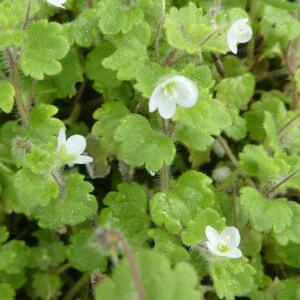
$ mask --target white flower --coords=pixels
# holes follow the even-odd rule
[[[218,168],[217,168],[213,170],[212,174],[212,178],[217,182],[221,182],[225,180],[227,178],[232,174],[231,169],[226,166]]]
[[[158,108],[159,113],[163,119],[169,119],[175,114],[176,108],[176,104],[186,108],[192,107],[196,102],[198,98],[198,90],[194,83],[189,79],[183,76],[178,75],[172,77],[157,85],[152,93],[149,103],[149,111],[152,112]]]
[[[227,41],[229,49],[235,54],[237,53],[237,45],[240,43],[246,43],[251,39],[252,35],[252,28],[247,24],[248,20],[247,18],[243,18],[234,22],[231,26],[227,33]]]
[[[61,4],[63,4],[67,2],[67,0],[46,0],[48,3],[57,7],[64,8],[62,9],[66,8]]]
[[[230,227],[226,227],[220,234],[212,227],[208,225],[205,229],[205,233],[208,240],[206,244],[210,252],[218,256],[222,256],[232,258],[238,258],[242,257],[242,253],[238,247],[240,243],[240,236],[239,232],[237,228],[232,226]]]
[[[73,160],[67,163],[70,165],[77,164],[85,164],[89,163],[93,161],[93,158],[89,156],[83,155],[81,155],[84,151],[86,147],[86,140],[84,136],[78,135],[73,135],[66,139],[65,129],[61,128],[59,132],[58,139],[57,150],[58,152],[65,151],[66,151],[66,154],[74,157],[74,160]]]

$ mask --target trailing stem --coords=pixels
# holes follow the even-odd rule
[[[166,2],[165,0],[161,0],[161,15],[159,21],[155,39],[154,48],[153,57],[155,61],[158,59],[159,53],[159,46],[162,33],[162,31],[165,19],[166,11]]]
[[[249,68],[251,68],[254,64],[254,59],[255,41],[255,36],[254,34],[252,38],[247,45],[247,60]],[[248,0],[250,12],[249,10],[250,18],[253,21],[255,18],[256,13],[257,9],[257,0]]]
[[[266,192],[263,194],[266,196],[268,196],[274,192],[282,185],[292,178],[300,172],[300,167],[285,177],[277,183],[270,189]]]
[[[23,102],[21,93],[20,88],[17,58],[15,60],[12,53],[10,49],[8,48],[5,50],[9,65],[11,72],[11,80],[15,90],[15,99],[18,111],[20,115],[21,119],[23,125],[26,126],[28,125],[28,112]]]

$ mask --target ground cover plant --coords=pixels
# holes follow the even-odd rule
[[[300,110],[299,106],[300,76],[299,62],[300,56],[300,2],[279,0],[10,0],[0,0],[0,300],[25,299],[166,300],[234,299],[273,300],[300,300]]]

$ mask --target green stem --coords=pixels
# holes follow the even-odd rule
[[[145,293],[142,284],[140,276],[136,263],[133,253],[130,248],[127,242],[123,236],[120,236],[121,239],[120,239],[122,246],[123,249],[127,257],[134,282],[135,283],[136,289],[138,296],[138,300],[145,300]]]
[[[253,35],[252,39],[248,42],[247,47],[247,58],[248,66],[250,69],[253,65],[254,63],[254,59],[255,41],[255,35]],[[249,0],[248,3],[249,1],[250,12],[249,10],[250,19],[253,21],[255,18],[256,13],[257,9],[257,0]]]
[[[165,164],[167,163],[163,163],[163,165],[160,171],[160,175],[161,189],[162,192],[166,192],[168,190],[169,186],[169,170],[167,165]]]
[[[277,183],[270,189],[266,192],[263,194],[266,196],[268,196],[274,192],[282,185],[292,178],[300,172],[300,167],[285,177]]]
[[[6,49],[6,54],[8,59],[9,65],[11,72],[11,80],[15,90],[15,99],[16,103],[22,122],[23,126],[27,127],[29,119],[26,108],[25,107],[23,102],[21,93],[20,88],[19,78],[18,71],[18,66],[17,59],[15,60],[9,48]]]
[[[64,272],[69,268],[71,267],[71,264],[68,262],[64,264],[59,268],[57,269],[56,273],[59,274],[63,273]]]
[[[83,274],[75,284],[69,291],[63,299],[64,300],[69,300],[74,299],[74,297],[79,291],[89,278],[89,274]]]
[[[165,19],[166,11],[166,2],[165,0],[161,0],[161,15],[159,21],[158,28],[156,34],[154,48],[153,57],[155,61],[158,59],[159,53],[159,46],[162,33],[162,31]]]

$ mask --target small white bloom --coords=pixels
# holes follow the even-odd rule
[[[227,33],[227,41],[229,49],[235,54],[237,54],[237,45],[240,43],[246,43],[251,39],[252,35],[252,28],[247,24],[248,20],[247,18],[243,18],[234,22],[229,29]]]
[[[61,128],[59,132],[58,138],[57,151],[60,152],[63,150],[69,155],[72,155],[75,159],[67,163],[70,165],[77,164],[85,164],[89,163],[93,161],[93,158],[89,156],[83,155],[81,155],[84,151],[86,147],[86,140],[84,136],[78,135],[73,135],[66,139],[65,129]]]
[[[57,7],[59,7],[64,9],[65,7],[62,5],[68,1],[66,0],[46,0],[48,3]]]
[[[159,113],[163,119],[169,119],[175,114],[176,108],[176,104],[186,108],[192,107],[197,101],[198,97],[198,90],[194,83],[189,79],[183,76],[178,75],[172,77],[157,85],[152,93],[149,103],[149,111],[152,112],[158,108]]]
[[[212,174],[212,178],[217,182],[221,182],[225,180],[227,178],[232,174],[231,169],[226,166],[218,168],[217,168],[213,170]]]
[[[208,240],[206,244],[210,252],[218,256],[222,256],[230,258],[238,258],[242,257],[242,253],[238,247],[240,243],[240,236],[239,232],[237,228],[232,226],[230,227],[226,227],[220,234],[212,227],[208,225],[205,229],[205,233]]]

